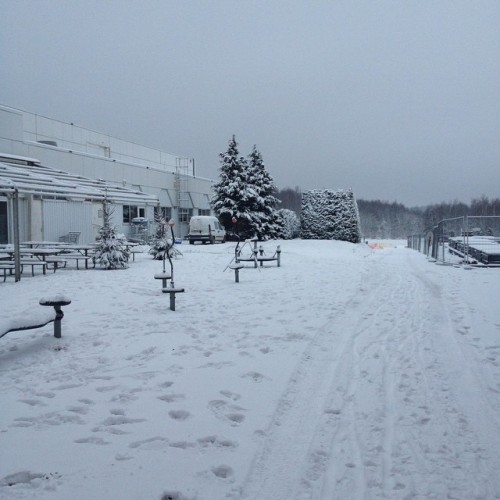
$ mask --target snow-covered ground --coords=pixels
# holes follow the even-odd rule
[[[40,297],[60,293],[73,300],[65,309],[61,340],[52,337],[52,324],[38,330],[10,333],[0,340],[0,498],[65,500],[224,499],[278,500],[299,499],[500,499],[500,270],[439,266],[402,244],[359,245],[330,241],[282,241],[282,266],[243,270],[237,284],[232,270],[223,271],[233,255],[234,244],[207,246],[178,245],[184,255],[175,261],[175,283],[187,290],[178,296],[175,313],[154,276],[163,265],[140,253],[127,270],[64,270],[0,284],[1,316],[37,310]],[[277,242],[264,243],[267,253],[273,253]]]

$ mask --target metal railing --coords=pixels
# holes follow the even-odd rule
[[[424,233],[408,236],[408,247],[419,251],[439,263],[447,265],[458,265],[462,264],[482,266],[500,266],[500,216],[465,216],[441,220],[438,224]]]

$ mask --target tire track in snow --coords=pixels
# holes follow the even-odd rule
[[[453,383],[453,357],[462,355],[456,341],[448,333],[453,329],[446,313],[451,307],[444,303],[438,277],[431,271],[429,279],[425,278],[427,262],[423,261],[420,270],[402,266],[399,260],[392,265],[391,258],[404,259],[410,263],[422,256],[400,252],[379,254],[370,259],[370,270],[365,268],[354,274],[361,284],[359,294],[349,298],[333,312],[303,354],[278,405],[266,434],[266,440],[241,489],[241,498],[304,499],[371,498],[493,498],[500,493],[495,473],[485,460],[484,439],[480,431],[481,418],[473,422],[459,385]],[[465,461],[466,470],[459,465]]]
[[[269,427],[266,432],[264,444],[259,455],[255,457],[248,476],[242,487],[236,492],[235,497],[252,499],[263,498],[276,500],[294,498],[302,472],[307,465],[306,460],[311,441],[322,417],[326,414],[328,418],[336,418],[337,408],[324,408],[324,401],[331,390],[332,380],[336,365],[334,359],[352,350],[352,339],[336,333],[332,328],[336,316],[346,314],[357,300],[356,296],[348,298],[344,304],[332,304],[332,309],[325,322],[303,353],[289,380],[288,384],[278,403]],[[314,458],[320,463],[325,459],[319,451]],[[361,284],[363,275],[359,274],[353,277]]]

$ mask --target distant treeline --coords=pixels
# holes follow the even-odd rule
[[[468,204],[458,201],[446,202],[420,207],[409,208],[399,203],[393,203],[377,200],[357,200],[361,224],[363,238],[396,239],[405,238],[411,234],[417,234],[436,225],[440,220],[471,215],[479,216],[490,215],[500,216],[500,198],[490,199],[484,196],[478,199],[474,199]],[[300,188],[286,188],[278,191],[276,196],[281,202],[280,208],[284,208],[295,211],[300,216],[302,194]]]

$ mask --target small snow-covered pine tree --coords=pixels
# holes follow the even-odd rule
[[[280,221],[277,212],[276,207],[280,201],[274,195],[276,188],[272,178],[266,169],[261,154],[254,145],[253,149],[250,155],[247,170],[247,181],[249,189],[254,192],[252,211],[252,223],[254,235],[260,240],[278,237],[280,230]]]
[[[168,225],[168,221],[163,213],[155,213],[155,219],[156,229],[154,238],[149,250],[149,254],[152,255],[154,260],[162,260],[168,256],[164,253],[168,250],[172,253],[172,240],[170,236],[170,231],[167,230]]]
[[[124,236],[118,234],[115,226],[111,224],[111,219],[114,209],[111,205],[106,197],[103,202],[103,225],[99,230],[99,240],[94,257],[94,262],[99,264],[103,268],[108,270],[128,267],[128,261],[130,253],[125,244],[125,240]]]
[[[301,231],[301,226],[300,219],[294,211],[287,209],[278,209],[278,215],[280,222],[280,231],[278,237],[284,239],[290,239],[299,238]]]
[[[211,206],[221,223],[227,231],[236,231],[241,238],[251,238],[254,234],[252,207],[255,202],[256,194],[254,190],[249,188],[247,180],[247,163],[245,158],[239,156],[238,145],[233,134],[227,151],[219,155],[221,164],[220,171],[220,180],[213,186],[214,194],[211,201]],[[232,221],[233,217],[236,218],[237,223],[233,225]]]
[[[334,190],[311,190],[303,193],[302,200],[302,238],[309,239],[333,239],[358,243],[361,239],[359,215],[356,202],[353,194],[351,190],[341,190],[335,191]]]

